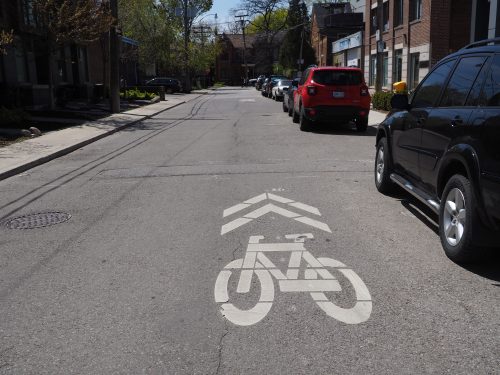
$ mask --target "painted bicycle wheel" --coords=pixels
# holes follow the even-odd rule
[[[325,267],[330,267],[341,273],[351,284],[355,292],[356,297],[356,301],[353,307],[349,308],[343,308],[338,306],[328,299],[324,292],[316,292],[310,293],[312,297],[320,308],[329,316],[347,324],[358,324],[368,320],[372,311],[372,303],[371,296],[367,287],[360,277],[351,269],[339,261],[329,258],[318,258],[318,261]]]
[[[252,325],[260,321],[267,315],[271,308],[274,300],[274,284],[271,276],[268,271],[263,269],[251,270],[242,270],[243,259],[238,259],[229,263],[219,274],[216,281],[214,293],[216,302],[221,304],[221,312],[224,317],[236,325],[247,326]],[[260,294],[258,302],[251,309],[241,309],[237,307],[229,301],[229,282],[232,275],[239,278],[242,272],[248,272],[245,276],[252,278],[255,274],[260,283]]]

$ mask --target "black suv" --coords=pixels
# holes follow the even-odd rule
[[[383,193],[389,193],[396,184],[409,192],[439,215],[439,233],[442,245],[448,257],[457,262],[467,262],[476,257],[478,248],[500,246],[500,44],[500,38],[474,43],[441,60],[422,81],[409,98],[405,95],[395,95],[391,102],[393,110],[379,126],[376,140],[375,183],[378,190]]]
[[[165,88],[165,92],[168,94],[174,93],[182,91],[182,86],[179,80],[174,78],[162,77],[156,77],[144,83],[147,86],[164,86]]]

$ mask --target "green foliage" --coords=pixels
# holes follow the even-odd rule
[[[302,45],[302,58],[305,62],[300,66],[304,67],[316,63],[314,51],[310,44],[310,39],[308,27],[310,23],[307,6],[299,0],[289,0],[289,15],[287,24],[288,29],[279,52],[279,61],[286,69],[293,70],[298,69],[298,64],[297,62],[300,56],[301,43]]]
[[[256,34],[263,31],[263,30],[276,31],[282,30],[287,23],[288,13],[288,9],[282,8],[281,9],[277,9],[271,12],[267,15],[258,14],[258,15],[254,17],[245,29],[247,34]]]
[[[226,85],[222,82],[215,82],[213,86],[213,87],[218,88],[225,86]]]
[[[120,93],[120,97],[123,98],[130,100],[151,100],[157,95],[154,93],[149,92],[145,91],[142,91],[137,88],[133,88],[135,89],[123,90]]]
[[[17,108],[9,109],[2,106],[0,109],[0,127],[19,127],[26,124],[30,118],[28,113],[21,109]]]
[[[373,109],[377,109],[381,110],[390,111],[391,109],[390,101],[394,94],[391,92],[379,91],[381,92],[376,92],[372,97],[372,101]]]

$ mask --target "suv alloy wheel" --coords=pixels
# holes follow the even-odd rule
[[[390,165],[390,157],[386,137],[382,137],[377,144],[376,153],[374,173],[375,180],[375,184],[378,191],[384,194],[390,194],[394,189],[394,185],[390,179],[390,174],[392,173],[392,169]]]
[[[439,215],[439,233],[442,245],[447,256],[452,260],[456,262],[467,262],[472,260],[478,256],[478,252],[474,245],[474,224],[479,222],[479,218],[476,212],[476,202],[469,179],[461,175],[453,175],[448,181],[444,189],[442,196]]]

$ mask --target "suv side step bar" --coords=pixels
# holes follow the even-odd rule
[[[439,215],[440,204],[433,199],[433,198],[423,191],[415,186],[407,180],[399,175],[392,173],[389,178],[396,184],[411,194],[420,201],[426,205],[435,213]]]

